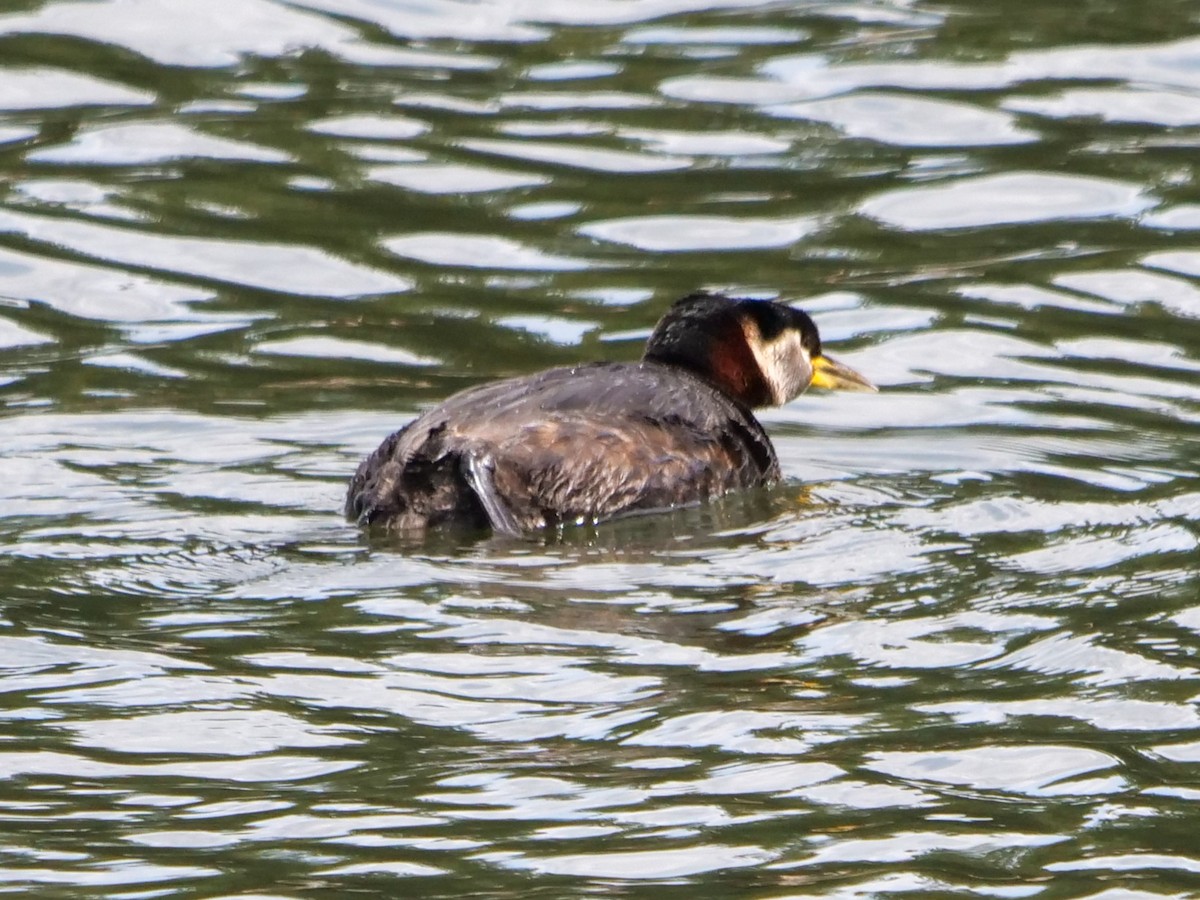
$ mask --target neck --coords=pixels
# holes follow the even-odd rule
[[[731,309],[726,320],[678,323],[680,327],[656,330],[645,351],[644,360],[684,369],[708,381],[728,397],[750,408],[771,405],[773,401],[771,390],[762,374],[759,361],[749,345],[744,324]]]

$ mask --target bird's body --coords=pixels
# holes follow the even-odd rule
[[[804,313],[778,303],[731,300],[719,295],[697,294],[679,301],[657,326],[640,363],[593,363],[485,384],[459,392],[394,434],[360,464],[347,493],[346,514],[363,525],[380,523],[393,530],[416,531],[444,525],[485,528],[515,534],[561,524],[594,522],[625,514],[691,504],[732,491],[772,483],[781,475],[773,446],[749,407],[785,401],[806,388],[819,368],[869,387],[862,377],[822,356],[815,327]]]
[[[762,427],[747,410],[695,376],[663,364],[644,362],[636,364],[599,363],[486,384],[457,394],[391,437],[361,465],[351,487],[350,516],[386,521],[401,530],[458,522],[516,532],[562,523],[594,521],[622,513],[671,507],[777,479],[779,472],[774,450]]]

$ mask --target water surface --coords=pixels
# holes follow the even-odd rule
[[[1200,889],[1197,553],[1200,540],[1200,219],[1194,163],[1200,142],[1200,24],[1191,3],[914,3],[463,2],[31,0],[0,12],[0,887],[49,896],[322,897],[813,896],[1182,897]],[[704,507],[529,540],[436,538],[415,547],[368,539],[339,518],[344,483],[362,454],[433,401],[482,380],[585,359],[632,359],[670,299],[700,287],[802,302],[832,349],[882,387],[880,395],[811,395],[762,416],[777,441],[785,484]]]

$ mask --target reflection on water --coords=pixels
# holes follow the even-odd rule
[[[1194,159],[1200,123],[1200,32],[1186,3],[1053,7],[1035,3],[772,5],[754,2],[306,3],[37,0],[0,13],[0,689],[0,886],[85,896],[431,896],[676,892],[683,896],[1184,896],[1195,891],[1200,714],[1196,707],[1200,269]],[[803,300],[836,353],[884,388],[880,395],[810,396],[765,414],[787,479],[782,486],[691,509],[532,540],[439,536],[413,546],[364,537],[339,518],[344,482],[364,452],[431,402],[477,381],[590,358],[633,359],[669,299],[699,287]]]

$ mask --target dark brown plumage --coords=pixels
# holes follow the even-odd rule
[[[513,534],[561,524],[593,522],[627,513],[670,508],[777,480],[780,472],[773,445],[749,407],[787,401],[815,382],[831,387],[871,387],[861,376],[823,356],[815,326],[803,312],[781,304],[696,293],[677,302],[658,324],[639,364],[593,363],[480,385],[456,394],[388,438],[359,467],[349,486],[345,514],[362,525],[381,524],[393,530],[411,531],[446,525],[486,528]]]

